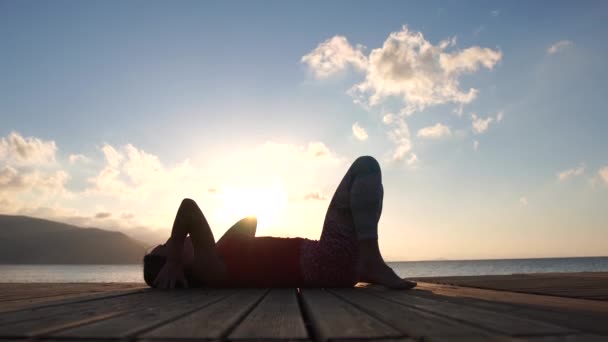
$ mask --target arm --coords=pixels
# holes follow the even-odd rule
[[[173,226],[170,238],[167,243],[169,252],[168,253],[169,260],[176,262],[181,260],[182,253],[185,239],[189,234],[194,248],[195,254],[206,254],[214,249],[215,245],[214,236],[208,223],[202,212],[196,203],[190,199],[184,199],[179,208]]]
[[[181,204],[177,212],[173,226],[171,236],[167,242],[167,260],[164,267],[159,273],[155,281],[156,286],[160,288],[174,288],[178,282],[187,287],[188,285],[184,275],[184,261],[182,258],[185,238],[189,235],[194,248],[195,260],[195,266],[198,260],[204,260],[207,266],[204,272],[205,274],[198,278],[204,278],[218,268],[216,265],[219,261],[215,253],[214,247],[215,243],[213,235],[208,223],[200,209],[194,201],[190,199],[184,199]],[[199,273],[195,267],[196,274]]]
[[[222,248],[221,246],[229,241],[233,239],[251,239],[255,237],[257,224],[257,219],[254,217],[248,217],[238,221],[230,228],[226,231],[222,237],[218,240],[216,244],[216,248]]]

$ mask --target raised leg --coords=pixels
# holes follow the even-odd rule
[[[357,159],[351,166],[336,190],[327,212],[320,244],[323,248],[348,248],[353,245],[352,240],[356,240],[356,269],[357,281],[367,282],[379,284],[394,288],[405,289],[415,287],[415,283],[403,280],[385,263],[380,252],[378,242],[378,224],[382,211],[383,191],[381,171],[379,164],[373,157],[365,156]],[[335,239],[339,234],[346,242],[336,247]],[[326,244],[324,239],[331,242]],[[342,230],[338,234],[336,230]]]

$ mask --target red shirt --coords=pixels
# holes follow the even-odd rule
[[[300,248],[303,238],[288,238],[266,237],[245,238],[236,236],[216,245],[216,250],[225,263],[227,270],[226,286],[235,287],[298,287],[304,285],[300,266]]]

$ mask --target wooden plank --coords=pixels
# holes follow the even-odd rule
[[[123,307],[125,300],[136,301],[150,291],[148,290],[136,290],[105,294],[96,294],[83,298],[67,299],[67,300],[44,304],[33,307],[0,313],[0,327],[13,323],[20,322],[43,319],[49,316],[56,316],[71,313],[75,311],[80,311],[89,312],[92,308],[96,307],[98,302],[102,301],[107,305],[101,306],[112,308],[117,305],[116,309],[120,309],[121,304]]]
[[[444,340],[448,341],[457,339],[469,341],[483,341],[507,339],[505,335],[496,334],[479,328],[463,324],[461,322],[439,316],[420,310],[392,302],[372,295],[368,293],[371,290],[361,289],[336,289],[331,292],[357,307],[400,331],[411,338],[422,340],[440,341]]]
[[[559,273],[504,275],[437,277],[419,278],[417,279],[427,282],[446,284],[507,291],[558,296],[566,297],[591,299],[600,300],[608,300],[608,272],[603,272],[599,273]]]
[[[482,299],[488,301],[519,305],[530,305],[543,308],[568,312],[583,312],[603,314],[608,314],[608,303],[591,300],[538,295],[519,293],[471,288],[419,282],[417,289],[426,292],[431,292],[435,295],[455,297],[462,297]],[[411,292],[416,293],[417,291]]]
[[[439,300],[419,297],[409,294],[405,291],[370,291],[370,293],[407,306],[413,307],[442,316],[476,326],[499,333],[513,336],[534,334],[539,335],[562,334],[577,332],[575,330],[548,323],[519,317],[506,313],[494,312],[494,311],[472,307],[462,306],[452,303]]]
[[[384,338],[404,338],[403,334],[393,328],[324,290],[320,289],[302,289],[302,297],[304,305],[304,309],[312,325],[312,329],[314,336],[317,340],[340,339],[361,339]]]
[[[545,336],[529,336],[521,339],[526,341],[535,342],[604,342],[607,340],[606,336],[590,335],[582,334],[576,334],[572,335],[567,335]]]
[[[160,300],[153,298],[154,302],[141,305],[135,310],[131,310],[125,314],[76,325],[75,327],[43,333],[44,337],[61,339],[66,338],[72,339],[77,338],[127,338],[149,330],[168,322],[179,318],[224,298],[235,292],[231,290],[221,290],[207,291],[187,290],[178,292],[182,292],[181,297],[165,297]],[[154,291],[158,293],[171,291]]]
[[[69,295],[80,294],[87,294],[99,292],[103,292],[142,288],[146,285],[138,283],[49,283],[0,283],[0,306],[5,302],[18,300],[49,297]]]
[[[304,340],[308,339],[308,334],[299,307],[295,289],[272,289],[247,317],[236,328],[229,336],[230,340],[245,339],[271,339],[294,340]]]
[[[140,293],[75,303],[59,306],[52,306],[19,311],[0,315],[0,337],[33,337],[47,332],[88,323],[124,314],[137,309],[153,306],[157,303],[171,302],[185,298],[183,291],[149,291]]]
[[[218,340],[223,338],[263,297],[267,290],[257,289],[241,289],[235,294],[183,317],[163,325],[137,336],[148,340],[166,340],[171,338],[182,339],[201,339]]]
[[[593,334],[608,334],[608,327],[605,323],[608,311],[601,310],[603,306],[592,306],[591,311],[589,306],[597,303],[608,307],[608,303],[577,299],[514,293],[439,285],[430,285],[422,283],[419,290],[409,292],[410,295],[450,302],[462,306],[476,307],[493,311],[508,313],[515,316],[546,322]]]
[[[0,303],[0,313],[4,313],[21,310],[52,306],[65,305],[69,303],[73,303],[96,299],[100,299],[142,292],[148,290],[147,286],[142,288],[138,288],[118,290],[113,290],[89,293],[87,292],[61,295],[56,296],[44,297],[30,298],[18,300],[7,301]]]

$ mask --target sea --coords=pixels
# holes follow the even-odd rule
[[[459,260],[391,262],[387,263],[402,277],[414,278],[421,277],[483,275],[500,275],[534,273],[577,272],[608,272],[608,257],[580,257],[576,258],[501,259],[489,260]],[[5,282],[33,283],[40,282],[110,282],[143,283],[142,270],[142,264],[124,265],[6,265],[0,265],[0,283]]]

